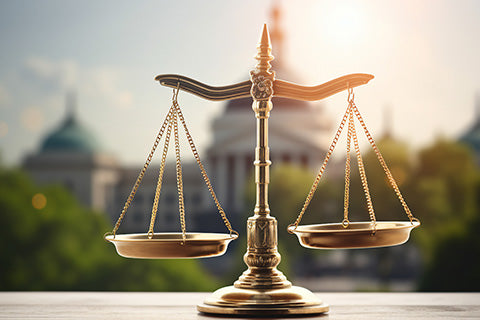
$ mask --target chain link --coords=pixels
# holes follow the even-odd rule
[[[174,111],[173,124],[175,144],[176,166],[177,187],[178,195],[178,200],[180,220],[181,227],[182,233],[182,244],[184,244],[186,239],[186,233],[185,212],[184,199],[183,182],[183,178],[181,162],[180,157],[180,145],[179,140],[178,123],[176,107]]]
[[[355,126],[353,126],[352,135],[353,136],[354,146],[356,154],[358,166],[359,171],[363,188],[365,195],[368,210],[371,222],[372,230],[372,234],[375,234],[376,230],[376,220],[370,193],[369,190],[368,183],[363,162],[360,150],[357,136]],[[353,99],[349,103],[353,108]]]
[[[158,209],[159,198],[161,191],[166,160],[167,155],[169,147],[170,139],[172,130],[173,118],[173,113],[174,109],[172,108],[169,113],[169,122],[167,130],[166,128],[166,133],[163,151],[162,155],[160,168],[158,177],[156,189],[153,206],[152,207],[152,211],[149,229],[148,234],[148,238],[152,240],[154,233],[154,227],[156,216]]]
[[[353,114],[351,106],[349,105],[348,110],[349,115],[348,117],[349,121],[348,125],[347,140],[346,163],[345,166],[345,180],[344,203],[344,218],[342,222],[342,227],[347,228],[350,223],[348,218],[349,204],[350,179],[351,171],[351,159],[350,154],[352,133],[354,125],[353,118]]]

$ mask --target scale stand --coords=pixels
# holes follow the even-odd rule
[[[212,87],[181,75],[162,75],[155,77],[162,85],[174,88],[173,103],[158,134],[151,151],[132,189],[113,231],[105,235],[105,239],[113,243],[121,256],[133,258],[197,258],[221,255],[226,251],[229,242],[237,238],[238,234],[232,227],[216,196],[210,181],[196,149],[177,100],[179,89],[209,100],[219,101],[249,97],[253,98],[253,109],[256,119],[257,137],[254,164],[255,168],[256,202],[253,216],[247,219],[247,253],[243,256],[248,268],[233,285],[219,289],[196,308],[205,314],[248,316],[286,316],[322,314],[330,308],[307,289],[295,286],[277,269],[281,257],[277,249],[277,221],[270,213],[268,201],[269,170],[271,165],[268,143],[268,119],[273,106],[271,100],[273,96],[308,101],[319,100],[348,89],[348,106],[302,209],[296,220],[287,228],[288,232],[297,234],[300,244],[308,248],[325,249],[381,247],[402,244],[408,240],[411,230],[421,224],[414,218],[354,102],[353,88],[368,83],[374,76],[367,74],[350,74],[314,87],[307,87],[276,79],[269,62],[273,60],[269,35],[265,24],[255,58],[259,61],[255,69],[250,72],[251,80],[225,87]],[[203,177],[229,234],[209,233],[186,233],[185,213],[179,139],[179,122],[183,127],[188,141]],[[344,217],[341,223],[298,225],[311,200],[344,127],[348,127],[347,140],[347,155],[345,171]],[[411,222],[381,221],[377,222],[374,211],[357,137],[354,117],[359,121],[390,183]],[[162,158],[148,233],[115,235],[164,133],[166,133]],[[177,180],[181,233],[153,233],[169,141],[172,131],[175,144]],[[349,222],[348,217],[350,181],[350,148],[353,141],[363,187],[366,198],[370,222]]]
[[[273,106],[271,100],[273,96],[309,101],[320,100],[344,90],[368,83],[374,76],[367,74],[353,74],[341,77],[318,86],[307,87],[276,79],[270,63],[274,58],[271,54],[271,45],[267,26],[264,25],[256,56],[258,63],[251,73],[251,80],[224,87],[212,87],[180,75],[162,75],[155,77],[162,85],[186,91],[206,99],[220,101],[252,96],[254,101],[252,107],[255,113],[257,133],[254,165],[255,167],[256,203],[253,216],[247,220],[247,253],[243,256],[248,268],[232,286],[225,287],[217,290],[201,304],[197,306],[198,311],[209,314],[237,315],[252,316],[308,315],[326,313],[330,307],[315,296],[312,292],[302,287],[295,286],[276,268],[282,259],[277,249],[277,221],[270,213],[268,201],[269,170],[271,165],[268,142],[268,119]]]

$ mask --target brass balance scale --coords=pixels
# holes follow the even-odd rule
[[[255,316],[308,315],[326,313],[330,307],[307,289],[293,285],[277,268],[281,258],[277,248],[277,221],[270,213],[268,201],[269,170],[268,121],[273,105],[271,101],[273,96],[308,101],[320,100],[348,89],[348,106],[302,209],[295,222],[289,225],[288,232],[296,235],[303,247],[319,249],[354,248],[368,248],[398,245],[407,241],[411,230],[420,225],[419,219],[414,218],[354,102],[353,88],[368,83],[374,76],[367,74],[350,74],[317,86],[307,87],[276,79],[270,63],[273,59],[268,31],[265,24],[258,47],[256,58],[259,62],[251,73],[251,80],[229,86],[213,87],[180,75],[160,75],[155,78],[160,84],[174,89],[172,105],[157,136],[153,147],[112,232],[105,235],[106,240],[112,242],[121,256],[133,258],[197,258],[218,256],[224,254],[229,242],[238,238],[238,234],[232,227],[216,196],[189,132],[177,99],[178,91],[182,90],[209,100],[220,101],[252,96],[257,130],[257,141],[254,164],[255,168],[256,202],[253,216],[247,219],[247,252],[243,257],[248,268],[233,285],[219,289],[197,307],[198,311],[208,314]],[[229,233],[186,233],[179,140],[179,119],[205,182]],[[344,220],[339,223],[300,225],[301,220],[311,200],[344,127],[347,127],[347,153],[345,171]],[[410,221],[402,222],[376,220],[355,128],[355,117],[361,125]],[[165,139],[149,230],[143,234],[116,234],[164,133]],[[154,228],[166,159],[172,130],[174,134],[181,233],[155,233]],[[367,204],[370,222],[350,222],[348,218],[350,179],[350,155],[352,139]]]

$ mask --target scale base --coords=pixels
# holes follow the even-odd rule
[[[238,288],[234,286],[229,286],[217,290],[201,304],[196,307],[198,311],[208,314],[238,316],[258,316],[262,317],[273,316],[294,316],[322,314],[329,311],[329,306],[316,297],[312,292],[304,288],[295,286],[279,289],[248,289]]]

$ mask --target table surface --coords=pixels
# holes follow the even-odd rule
[[[221,317],[212,317],[196,312],[196,306],[210,293],[179,293],[159,292],[155,293],[137,292],[0,292],[0,319],[157,319],[229,319]],[[480,319],[480,293],[316,293],[318,297],[330,305],[330,311],[322,316],[308,317],[308,319],[417,319]]]

